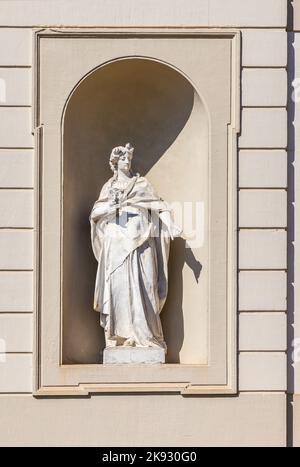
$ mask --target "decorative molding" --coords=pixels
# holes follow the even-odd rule
[[[33,395],[37,397],[54,396],[60,396],[69,397],[77,396],[88,397],[94,394],[109,393],[173,393],[180,394],[183,396],[220,394],[225,395],[232,395],[236,394],[236,389],[228,386],[230,385],[220,386],[207,386],[193,385],[185,383],[136,383],[94,384],[80,384],[77,386],[44,386],[38,389]]]
[[[184,395],[237,394],[237,337],[236,333],[237,287],[237,155],[237,136],[240,130],[240,31],[225,29],[175,28],[129,28],[125,29],[105,28],[95,30],[79,29],[74,30],[64,29],[44,29],[35,31],[34,39],[35,63],[34,96],[35,100],[33,126],[36,139],[35,158],[36,165],[35,184],[36,201],[35,218],[35,321],[36,325],[35,334],[34,367],[34,396],[86,396],[96,393],[149,393],[172,392]],[[42,317],[41,296],[42,290],[41,285],[42,231],[42,183],[43,127],[40,120],[40,41],[46,38],[57,39],[64,38],[77,39],[99,38],[103,37],[126,38],[186,38],[226,38],[231,39],[231,122],[228,126],[228,182],[227,255],[227,324],[226,328],[227,338],[226,384],[194,384],[190,381],[178,382],[173,381],[163,382],[97,382],[70,384],[63,386],[59,383],[52,385],[42,384],[41,341],[41,330],[40,325]],[[95,376],[104,365],[74,365],[76,371],[85,371],[85,367],[89,367]],[[191,367],[195,369],[205,365],[192,365],[164,364],[164,372],[169,372],[169,368]],[[55,375],[62,371],[70,371],[70,365],[61,365],[58,360]],[[105,365],[108,376],[113,367]],[[161,369],[159,369],[159,380],[162,379]],[[61,335],[59,330],[56,335]]]

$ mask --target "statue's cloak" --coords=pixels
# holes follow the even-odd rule
[[[94,205],[90,216],[91,228],[91,239],[94,254],[98,262],[94,300],[94,309],[100,313],[100,322],[110,337],[132,337],[132,332],[137,343],[141,345],[164,345],[159,315],[166,299],[168,288],[168,262],[170,238],[167,228],[160,218],[160,213],[164,211],[171,211],[169,207],[156,193],[148,181],[144,177],[134,176],[121,195],[117,209],[113,207],[111,202],[112,178],[103,186],[99,198]]]

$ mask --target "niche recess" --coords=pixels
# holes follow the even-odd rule
[[[162,197],[168,201],[177,203],[177,216],[189,216],[184,234],[189,239],[180,238],[172,242],[169,265],[169,291],[167,300],[161,314],[164,333],[168,347],[167,363],[207,363],[207,328],[208,294],[207,282],[208,252],[207,218],[208,206],[208,117],[203,102],[190,82],[181,74],[169,66],[153,60],[136,58],[115,61],[100,67],[89,74],[76,86],[69,99],[64,112],[63,125],[63,331],[62,362],[66,364],[91,363],[101,363],[104,344],[104,334],[99,325],[99,315],[92,310],[96,264],[90,245],[89,212],[102,186],[111,175],[108,162],[112,147],[130,142],[135,146],[133,169],[149,179]]]

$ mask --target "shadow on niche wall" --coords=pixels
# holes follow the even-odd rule
[[[169,262],[169,289],[166,307],[161,311],[161,320],[164,332],[164,335],[168,350],[166,358],[167,363],[180,363],[180,351],[182,347],[184,339],[184,324],[182,304],[183,292],[183,281],[182,272],[185,262],[193,272],[195,281],[198,282],[202,268],[201,264],[195,257],[192,250],[186,245],[186,241],[182,238],[176,238],[171,244]]]
[[[127,59],[114,62],[96,70],[81,82],[73,94],[66,109],[63,132],[63,363],[68,364],[91,363],[101,363],[104,344],[104,333],[99,324],[99,314],[93,310],[94,286],[97,266],[90,244],[90,233],[89,216],[93,203],[97,199],[102,186],[112,174],[109,167],[108,160],[112,148],[130,141],[135,147],[133,169],[146,177],[148,172],[163,156],[179,135],[190,117],[194,103],[194,88],[183,76],[169,67],[154,61],[143,59]],[[195,276],[199,276],[201,267],[193,257],[190,250],[185,248],[185,240],[177,239],[171,246],[169,294],[162,316],[163,327],[169,351],[166,359],[170,362],[179,362],[179,353],[183,340],[182,287],[182,269],[185,261],[193,265]]]

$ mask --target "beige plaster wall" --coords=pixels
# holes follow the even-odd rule
[[[188,26],[193,25],[214,27],[218,26],[261,27],[286,27],[286,4],[285,0],[242,0],[226,0],[226,7],[223,1],[217,0],[187,0],[183,9],[182,0],[166,0],[162,2],[158,0],[151,0],[151,9],[147,0],[87,0],[83,9],[81,0],[72,0],[73,9],[69,9],[69,0],[26,0],[26,15],[22,14],[23,0],[3,0],[2,4],[1,25],[8,26],[43,26],[47,25],[66,26],[117,26],[154,26],[183,25]]]
[[[2,344],[0,382],[1,429],[0,436],[3,443],[40,444],[109,444],[109,436],[114,436],[114,444],[285,445],[285,413],[286,399],[283,393],[286,386],[285,340],[286,286],[286,153],[287,139],[286,110],[286,67],[287,63],[286,2],[282,0],[207,0],[180,2],[163,2],[159,8],[149,8],[148,4],[128,0],[121,2],[91,1],[70,10],[67,1],[26,1],[26,16],[21,7],[23,1],[1,1],[0,56],[0,175],[0,323]],[[181,396],[137,395],[94,396],[90,399],[33,399],[30,393],[32,389],[32,361],[33,263],[32,244],[34,235],[33,214],[33,140],[31,132],[32,27],[41,25],[63,26],[135,26],[184,25],[237,27],[242,29],[242,128],[239,159],[240,227],[240,350],[239,383],[241,392],[237,397],[225,398],[185,398]],[[99,418],[113,421],[116,407],[126,416],[134,406],[139,417],[116,430],[112,422],[105,433],[99,427]],[[147,420],[138,431],[133,442],[133,433],[137,420]],[[75,433],[73,427],[81,425],[81,429]],[[29,420],[44,420],[42,425]]]
[[[94,396],[90,399],[34,399],[29,395],[3,395],[0,399],[0,445],[20,445],[59,446],[63,444],[71,446],[224,446],[285,446],[285,395],[281,393],[243,393],[238,398],[232,397],[195,397],[184,398],[174,395],[150,395]]]

